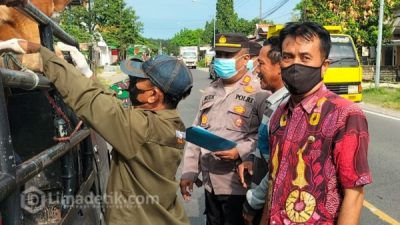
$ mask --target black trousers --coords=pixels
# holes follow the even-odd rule
[[[207,221],[206,225],[244,225],[244,221],[242,215],[242,207],[245,200],[245,195],[216,195],[205,190],[205,206],[206,210],[205,212]]]

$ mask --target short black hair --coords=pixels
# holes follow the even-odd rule
[[[320,47],[321,55],[327,59],[328,59],[331,47],[331,41],[329,32],[325,28],[319,24],[314,22],[302,22],[304,23],[296,22],[290,22],[285,25],[285,27],[280,33],[279,37],[280,41],[280,47],[282,47],[283,42],[287,36],[298,37],[302,37],[308,41],[317,36],[320,40]]]
[[[164,94],[164,99],[163,104],[169,109],[176,109],[178,105],[178,104],[181,100],[186,98],[186,97],[190,95],[191,91],[192,88],[190,87],[187,91],[180,96],[180,98],[177,98],[167,94],[163,92]]]
[[[281,58],[281,51],[279,38],[278,36],[274,36],[269,38],[263,42],[263,46],[270,46],[270,50],[268,51],[267,56],[273,64],[276,64],[280,62]]]

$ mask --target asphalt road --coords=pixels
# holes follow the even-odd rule
[[[370,138],[369,159],[369,164],[373,174],[373,184],[366,186],[366,196],[362,213],[361,225],[385,225],[389,224],[396,225],[400,225],[400,114],[392,116],[386,116],[380,113],[386,113],[381,109],[376,107],[371,109],[362,104],[359,105],[365,109],[369,125]],[[190,126],[196,114],[202,90],[211,82],[208,78],[208,73],[198,70],[192,70],[194,81],[194,85],[191,95],[179,105],[179,111],[186,125]],[[185,208],[192,225],[205,225],[205,219],[203,215],[204,209],[204,188],[195,188],[191,201],[184,203]],[[176,176],[180,178],[180,170]]]

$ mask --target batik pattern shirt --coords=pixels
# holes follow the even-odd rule
[[[369,138],[367,122],[362,110],[355,104],[336,95],[322,86],[317,92],[307,97],[294,107],[291,98],[287,104],[280,106],[270,120],[270,142],[271,156],[269,166],[270,171],[268,200],[269,204],[269,224],[336,224],[343,197],[343,190],[365,185],[372,182],[371,176],[367,160],[367,153]]]

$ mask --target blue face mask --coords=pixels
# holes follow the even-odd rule
[[[251,58],[247,63],[247,65],[246,66],[248,71],[252,71],[254,67],[253,63],[254,65],[254,62]]]
[[[232,59],[219,58],[215,58],[214,63],[214,67],[215,71],[219,77],[223,79],[227,79],[231,78],[236,75],[238,71],[236,69],[236,59],[232,58]]]

